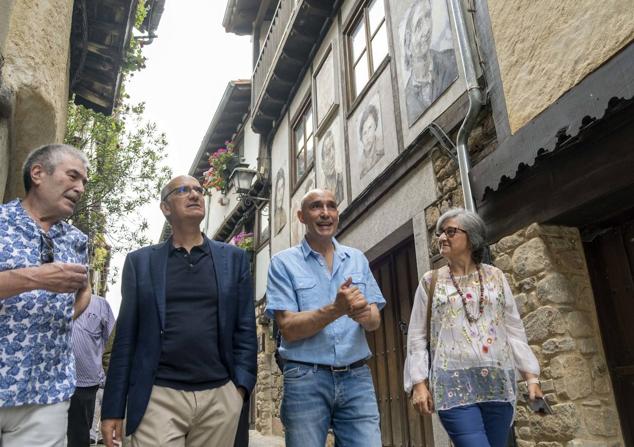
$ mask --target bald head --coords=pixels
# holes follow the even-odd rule
[[[302,198],[300,205],[300,210],[305,210],[305,207],[312,201],[317,198],[322,198],[326,200],[332,200],[336,202],[335,194],[331,191],[326,189],[315,188],[308,191]]]

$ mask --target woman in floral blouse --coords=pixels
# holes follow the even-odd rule
[[[539,383],[539,364],[528,343],[512,292],[502,271],[495,267],[481,262],[485,247],[485,225],[477,214],[461,209],[451,209],[439,218],[436,228],[441,255],[448,261],[448,265],[437,270],[431,307],[428,309],[428,297],[434,273],[429,271],[423,276],[416,293],[409,327],[404,378],[405,390],[412,393],[412,403],[421,414],[429,414],[436,410],[442,423],[456,447],[494,447],[505,446],[512,422],[517,391],[515,370],[519,371],[527,382],[530,400],[543,396]]]

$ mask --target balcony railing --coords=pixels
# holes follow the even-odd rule
[[[278,119],[292,89],[297,82],[301,71],[309,61],[311,50],[320,40],[333,14],[334,6],[339,3],[334,0],[280,0],[275,11],[254,68],[252,80],[252,96],[253,128],[257,133],[266,134],[271,128],[273,122]]]
[[[265,84],[272,71],[270,69],[279,50],[281,50],[281,44],[291,18],[296,1],[294,0],[280,0],[270,24],[268,31],[261,48],[259,56],[254,68],[252,84],[252,104],[256,104],[262,92],[262,88]]]

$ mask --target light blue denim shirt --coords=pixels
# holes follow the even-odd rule
[[[325,258],[310,247],[305,239],[298,245],[280,252],[272,258],[268,274],[266,314],[273,319],[275,311],[286,310],[296,312],[315,310],[333,302],[341,284],[351,277],[353,285],[358,287],[369,303],[375,303],[380,310],[385,304],[385,300],[369,268],[369,264],[364,254],[359,250],[341,245],[333,238],[335,249],[332,274],[329,270]],[[283,359],[336,366],[344,366],[369,357],[371,353],[366,340],[364,330],[359,324],[347,316],[342,316],[328,325],[314,336],[293,342],[288,342],[282,339],[279,351]]]

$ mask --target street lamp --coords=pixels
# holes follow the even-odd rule
[[[257,171],[240,165],[233,170],[229,178],[229,183],[233,185],[238,196],[238,201],[244,201],[245,205],[248,206],[255,203],[260,202],[255,208],[259,208],[269,201],[268,198],[253,196],[249,194],[254,180],[258,175]]]

